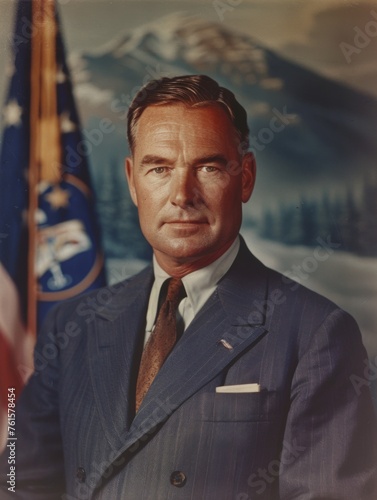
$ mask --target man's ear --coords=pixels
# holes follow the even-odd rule
[[[243,156],[242,161],[242,202],[246,203],[250,198],[254,188],[256,177],[256,162],[254,154],[252,152],[248,152]]]
[[[133,162],[131,157],[127,157],[125,161],[125,171],[128,183],[130,193],[132,200],[137,207],[138,205],[137,201],[137,197],[134,180]]]

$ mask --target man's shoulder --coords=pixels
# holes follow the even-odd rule
[[[293,307],[298,311],[305,307],[315,308],[318,311],[322,310],[329,313],[336,309],[340,309],[338,305],[331,300],[301,283],[292,279],[288,276],[268,267],[259,260],[249,249],[243,241],[243,243],[235,264],[233,279],[237,282],[242,283],[243,287],[252,290],[256,287],[260,288],[264,287],[266,300],[270,300],[279,305],[283,304],[287,307]]]
[[[49,314],[50,317],[53,316],[57,319],[75,316],[83,316],[86,312],[94,314],[116,306],[120,303],[124,306],[140,291],[144,291],[150,288],[153,280],[153,271],[151,265],[147,265],[142,271],[121,281],[88,291],[80,295],[64,301],[53,307]]]
[[[303,283],[290,278],[290,277],[278,271],[266,267],[270,286],[272,290],[276,289],[280,290],[288,296],[290,296],[296,299],[313,302],[325,307],[336,308],[340,307],[330,299],[309,287],[311,283],[303,284]]]
[[[255,257],[247,248],[235,264],[235,268],[231,277],[232,283],[229,287],[237,297],[237,301],[232,299],[232,306],[242,311],[241,319],[248,323],[256,319],[266,326],[267,330],[276,334],[276,338],[285,340],[296,338],[299,345],[308,346],[318,331],[325,332],[325,336],[330,335],[333,343],[340,342],[347,343],[347,338],[352,339],[353,345],[361,345],[360,331],[354,318],[331,300],[284,275],[266,266]],[[280,331],[284,331],[284,335],[280,335]]]

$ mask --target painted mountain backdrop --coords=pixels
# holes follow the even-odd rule
[[[130,200],[123,173],[124,157],[128,152],[125,138],[126,114],[133,95],[148,79],[187,73],[205,73],[233,91],[248,112],[252,146],[259,166],[257,185],[252,201],[245,209],[245,225],[253,225],[264,237],[292,244],[313,245],[319,235],[335,238],[343,248],[364,255],[377,255],[376,229],[377,205],[377,181],[374,175],[377,155],[375,132],[377,128],[377,101],[371,97],[325,78],[286,60],[248,36],[198,17],[175,14],[137,28],[112,41],[100,50],[75,55],[71,61],[77,93],[85,125],[85,148],[90,153],[99,211],[103,228],[106,252],[109,257],[149,257],[149,251],[139,231],[136,212]]]

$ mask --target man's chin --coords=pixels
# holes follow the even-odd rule
[[[191,262],[202,258],[210,254],[215,251],[214,246],[207,241],[205,243],[203,240],[199,241],[191,237],[181,238],[172,238],[166,239],[165,243],[154,250],[175,261],[180,263]]]

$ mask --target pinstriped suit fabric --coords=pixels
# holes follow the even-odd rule
[[[37,353],[42,353],[52,336],[63,331],[68,319],[76,324],[79,330],[37,374],[22,395],[17,409],[19,498],[45,500],[60,497],[65,490],[73,498],[149,500],[236,500],[263,499],[284,500],[301,499],[376,500],[376,427],[368,387],[362,387],[359,396],[349,378],[353,375],[363,376],[366,356],[357,327],[352,318],[325,299],[265,268],[248,251],[243,242],[237,259],[212,296],[187,329],[162,367],[135,417],[134,398],[135,376],[140,359],[148,296],[152,281],[151,269],[114,288],[108,304],[92,313],[80,306],[86,299],[66,303],[52,314],[40,339]],[[214,392],[217,386],[259,382],[262,392],[246,394],[223,394]],[[173,471],[180,471],[185,479],[179,488],[170,481]],[[224,338],[234,349],[226,349],[220,342]]]

